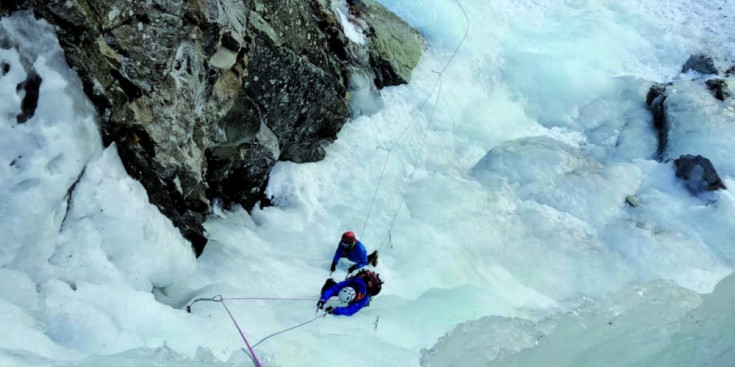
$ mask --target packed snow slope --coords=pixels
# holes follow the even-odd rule
[[[735,198],[728,188],[703,197],[692,196],[676,176],[671,162],[656,160],[657,138],[644,100],[651,83],[674,81],[667,104],[673,125],[668,155],[700,154],[711,159],[727,187],[735,189],[735,111],[732,100],[718,101],[704,88],[705,75],[679,72],[689,55],[706,52],[724,72],[735,58],[735,3],[727,1],[509,0],[462,2],[469,20],[469,33],[453,59],[468,24],[456,0],[409,1],[380,1],[426,35],[431,45],[409,84],[382,90],[383,109],[350,120],[322,162],[306,164],[279,163],[271,175],[268,191],[276,205],[252,211],[219,211],[205,224],[211,240],[198,260],[173,225],[150,204],[142,187],[125,174],[114,145],[103,149],[93,111],[72,71],[67,68],[50,26],[22,13],[0,20],[0,325],[0,366],[238,366],[254,364],[243,350],[245,344],[221,303],[197,302],[187,314],[185,306],[201,296],[303,298],[310,300],[232,300],[225,303],[251,345],[277,332],[310,320],[314,321],[268,339],[254,349],[259,362],[268,366],[389,366],[434,365],[603,366],[694,365],[733,366],[733,337],[732,276],[706,297],[735,266]],[[386,282],[380,295],[355,316],[316,318],[314,307],[341,232],[354,229],[369,251],[380,248],[381,261],[377,269]],[[18,87],[34,69],[42,79],[36,113],[23,124],[17,121],[26,91]],[[618,359],[627,346],[624,335],[635,335],[636,352]],[[481,342],[479,357],[463,340]],[[334,278],[343,279],[349,264],[341,263]],[[466,328],[467,321],[479,319],[479,328]],[[651,325],[669,325],[659,335]],[[638,207],[624,204],[629,196]]]

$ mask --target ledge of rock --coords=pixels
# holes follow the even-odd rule
[[[368,25],[370,63],[375,73],[375,83],[379,88],[407,83],[410,81],[411,73],[427,46],[422,36],[414,29],[409,26],[398,17],[373,0],[350,0],[352,12],[358,15],[358,19],[362,19]]]
[[[105,145],[115,142],[127,172],[145,186],[151,200],[191,242],[198,256],[207,242],[202,223],[210,213],[212,200],[220,200],[227,206],[238,204],[249,210],[262,198],[269,172],[278,160],[309,162],[324,158],[324,146],[333,141],[351,113],[346,99],[348,70],[371,69],[355,55],[369,54],[376,87],[406,83],[426,46],[422,37],[408,25],[373,1],[352,1],[353,21],[366,20],[369,45],[354,45],[348,38],[325,0],[183,0],[134,2],[123,0],[9,0],[0,4],[0,15],[8,15],[17,10],[32,10],[36,16],[53,24],[69,65],[78,73],[86,93],[98,111]],[[362,48],[363,52],[347,52]]]
[[[685,182],[685,186],[692,194],[696,195],[706,191],[713,191],[726,188],[719,176],[710,160],[699,155],[683,155],[673,161],[676,168],[676,177],[682,178]]]
[[[666,116],[665,101],[667,97],[666,90],[666,85],[660,84],[653,84],[650,88],[646,98],[646,103],[652,115],[654,127],[658,134],[657,158],[661,159],[668,143],[668,134],[669,128]]]
[[[714,97],[721,101],[725,101],[727,98],[731,97],[731,93],[728,88],[727,81],[723,79],[711,79],[704,82],[708,88],[712,93]]]
[[[682,72],[684,73],[690,70],[693,70],[701,74],[718,74],[718,71],[715,66],[713,59],[709,56],[705,54],[700,54],[696,55],[691,55],[689,59],[685,63],[682,68]]]

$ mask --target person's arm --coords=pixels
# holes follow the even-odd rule
[[[369,300],[369,296],[365,296],[363,299],[355,303],[350,304],[344,307],[337,307],[333,309],[333,315],[338,315],[351,316],[357,312],[367,304]]]
[[[320,298],[320,301],[322,301],[326,302],[330,298],[337,295],[341,289],[347,286],[348,285],[348,281],[343,281],[338,283],[337,283],[332,286],[326,290],[324,292]]]
[[[353,261],[356,263],[352,268],[351,266],[351,271],[367,266],[368,263],[366,250],[363,244],[359,240],[355,248],[355,252]]]
[[[333,258],[333,262],[331,263],[335,264],[338,263],[339,259],[343,256],[343,247],[338,245]]]

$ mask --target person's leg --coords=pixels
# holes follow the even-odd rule
[[[377,266],[378,262],[378,254],[377,250],[368,255],[368,263],[374,265],[372,266]]]

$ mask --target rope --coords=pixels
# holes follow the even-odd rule
[[[274,336],[276,336],[286,332],[297,328],[303,326],[307,324],[315,321],[321,318],[324,318],[327,314],[325,311],[324,313],[315,317],[314,318],[304,322],[297,325],[280,331],[267,336],[259,341],[253,345],[253,349],[254,348],[268,339]]]
[[[246,345],[250,353],[250,355],[257,367],[262,367],[262,365],[259,361],[248,341],[240,327],[232,314],[227,306],[223,300],[221,296],[214,297],[215,302],[219,302],[222,304],[229,316],[236,328]],[[219,301],[215,298],[219,297]]]
[[[286,298],[264,297],[249,297],[229,298],[225,298],[220,295],[210,298],[200,298],[196,299],[189,304],[186,308],[188,313],[191,313],[191,306],[196,303],[202,301],[220,302],[225,300],[229,301],[250,300],[257,300],[280,301],[317,301],[319,298]]]
[[[318,298],[283,298],[263,297],[243,297],[239,298],[223,298],[223,300],[229,300],[227,301],[234,300],[266,300],[287,301],[318,301]]]
[[[433,107],[429,118],[427,127],[420,145],[406,188],[401,195],[401,200],[397,208],[394,216],[388,229],[386,238],[390,238],[390,233],[394,225],[401,208],[405,201],[406,194],[411,185],[418,161],[421,156],[428,132],[433,124],[433,116],[441,95],[441,89],[442,77],[445,72],[453,61],[468,35],[470,23],[469,18],[461,4],[458,0],[457,3],[465,18],[467,23],[464,34],[460,42],[441,71],[437,72],[438,76],[430,92],[426,98],[416,111],[409,123],[403,130],[390,148],[386,149],[388,152],[386,156],[376,188],[367,214],[360,235],[364,235],[380,188],[384,177],[388,162],[392,154],[393,150],[401,140],[409,128],[415,123],[420,112],[427,104],[438,87],[437,97]],[[385,243],[384,239],[378,250],[382,249]]]
[[[409,123],[403,130],[394,143],[388,149],[382,148],[388,152],[386,156],[376,188],[364,223],[360,235],[364,235],[373,208],[376,201],[377,195],[381,186],[388,163],[394,148],[396,147],[409,128],[414,124],[417,119],[419,113],[425,106],[427,104],[437,85],[438,79],[428,96],[416,111]]]
[[[433,117],[441,95],[441,77],[438,79],[439,83],[439,87],[436,101],[431,112],[429,121],[430,123],[425,132],[418,150],[414,164],[408,179],[407,184],[401,195],[401,199],[395,211],[388,230],[385,238],[382,242],[378,250],[379,252],[386,242],[388,238],[402,207],[405,202],[406,195],[411,186],[416,170],[418,162],[422,154],[429,131],[433,122]]]
[[[325,317],[328,314],[325,312],[307,321],[269,335],[259,341],[251,346],[229,309],[224,302],[226,300],[230,301],[235,300],[265,300],[288,301],[316,301],[316,298],[285,298],[263,297],[247,297],[225,298],[220,295],[218,295],[211,298],[202,298],[196,299],[186,307],[188,313],[191,313],[191,306],[195,303],[202,301],[207,301],[221,303],[225,309],[246,345],[248,349],[242,351],[246,352],[256,365],[258,367],[262,367],[253,350],[253,349],[265,341],[273,337],[295,329]]]

